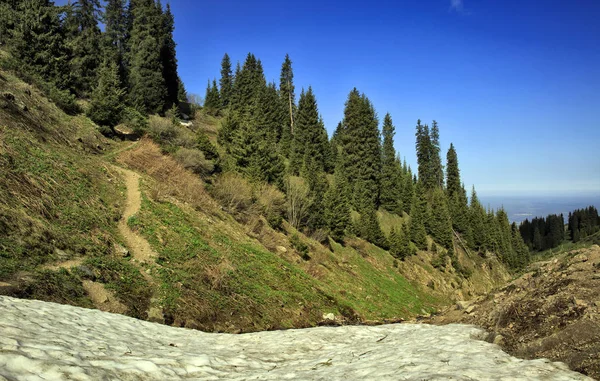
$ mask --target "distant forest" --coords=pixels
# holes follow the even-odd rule
[[[565,223],[563,214],[558,215],[554,214],[549,215],[545,218],[535,218],[530,221],[527,218],[519,227],[523,240],[530,250],[539,251],[543,251],[557,247],[567,238],[572,242],[576,243],[585,238],[592,235],[600,230],[600,218],[597,210],[594,206],[590,206],[584,209],[578,209],[569,213],[567,228],[565,232]]]
[[[484,254],[492,252],[511,268],[521,268],[529,262],[529,250],[517,225],[510,224],[505,210],[485,210],[473,187],[469,198],[461,180],[457,150],[451,143],[443,166],[439,123],[424,124],[418,119],[415,130],[418,169],[415,174],[394,148],[395,127],[390,113],[384,115],[382,124],[373,104],[366,95],[355,88],[350,91],[346,99],[343,117],[330,138],[318,109],[317,96],[310,86],[301,90],[297,99],[291,58],[286,55],[281,67],[279,83],[267,83],[260,59],[249,53],[242,64],[233,65],[227,53],[222,59],[220,77],[209,82],[200,112],[219,118],[218,148],[200,133],[192,148],[215,161],[221,171],[239,174],[254,184],[269,184],[283,193],[292,210],[285,216],[294,227],[314,236],[329,237],[342,244],[348,235],[356,235],[385,249],[400,260],[421,250],[431,250],[457,264],[455,249],[459,247]],[[8,47],[14,60],[12,68],[30,82],[34,82],[60,107],[70,113],[84,112],[108,135],[118,123],[127,123],[143,134],[150,114],[170,115],[176,120],[179,103],[189,101],[177,71],[176,46],[173,39],[174,21],[170,8],[152,0],[108,0],[104,9],[98,0],[82,0],[60,7],[47,0],[0,0],[0,42]],[[406,218],[388,234],[383,233],[376,214],[381,209]],[[282,215],[273,215],[267,220],[277,229]],[[77,98],[89,100],[83,111]],[[100,20],[106,26],[103,33],[99,26]]]

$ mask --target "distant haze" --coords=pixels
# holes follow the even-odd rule
[[[484,207],[496,209],[503,207],[507,213],[510,221],[520,223],[526,219],[530,220],[535,217],[545,217],[549,214],[564,214],[565,223],[567,223],[568,213],[576,209],[580,209],[593,205],[599,208],[600,204],[600,194],[580,194],[578,195],[557,195],[551,196],[545,195],[533,196],[491,196],[479,195],[480,200]]]

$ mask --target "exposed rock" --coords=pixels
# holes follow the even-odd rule
[[[505,344],[505,341],[504,336],[500,335],[497,335],[494,337],[493,344],[499,345],[501,346]]]
[[[335,315],[332,313],[325,313],[327,314],[323,314],[323,320],[326,320],[335,321]]]
[[[116,255],[124,258],[130,256],[130,253],[128,249],[121,245],[117,243],[114,243],[113,248],[114,246],[114,251]]]

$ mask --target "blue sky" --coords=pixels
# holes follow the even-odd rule
[[[354,86],[371,98],[381,119],[390,111],[397,130],[396,149],[415,168],[414,127],[418,118],[429,124],[435,118],[440,126],[443,156],[451,141],[456,146],[464,183],[487,195],[600,193],[600,16],[600,2],[596,0],[560,1],[519,0],[327,1],[170,0],[176,22],[175,38],[178,45],[179,70],[189,92],[204,95],[207,80],[219,76],[221,58],[226,51],[235,63],[251,52],[262,60],[268,80],[278,80],[281,64],[286,53],[291,55],[298,95],[302,87],[312,85],[329,134],[343,117],[344,101]]]

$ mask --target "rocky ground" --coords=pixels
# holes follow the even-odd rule
[[[531,265],[524,274],[496,293],[470,301],[461,302],[429,320],[435,324],[460,323],[476,324],[489,330],[488,340],[497,343],[510,353],[520,358],[547,358],[568,364],[570,368],[600,380],[600,246],[595,245],[589,248],[574,250],[545,262],[538,262]]]

